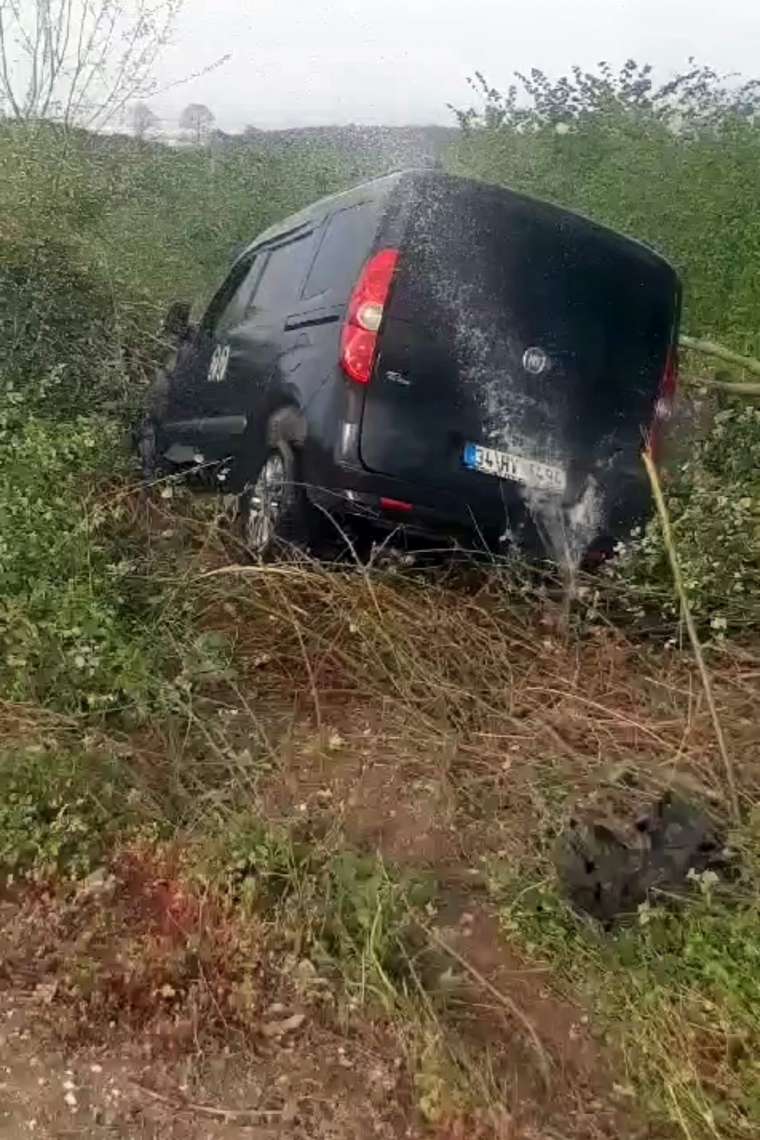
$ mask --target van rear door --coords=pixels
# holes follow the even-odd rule
[[[670,266],[650,250],[558,208],[482,184],[431,174],[420,178],[381,335],[377,366],[366,393],[361,435],[361,457],[367,468],[500,509],[505,494],[529,482],[564,492],[565,501],[575,501],[591,471],[600,479],[622,453],[637,458],[644,430],[650,423],[675,330],[679,282]],[[475,455],[509,457],[496,461],[488,474],[469,469]]]

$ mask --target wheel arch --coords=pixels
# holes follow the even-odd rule
[[[307,425],[306,418],[301,408],[293,403],[285,403],[271,413],[267,422],[266,441],[268,446],[272,446],[280,442],[286,442],[299,449],[303,447],[307,434]]]
[[[306,440],[307,430],[306,418],[297,404],[289,401],[280,403],[264,417],[265,431],[261,431],[260,420],[258,427],[250,423],[241,443],[240,449],[233,465],[227,485],[231,493],[240,493],[244,486],[259,470],[269,449],[283,443],[290,445],[295,451],[300,452]]]

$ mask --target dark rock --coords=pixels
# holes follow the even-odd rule
[[[608,826],[596,823],[585,824],[572,820],[555,844],[555,865],[563,889],[574,906],[609,926],[615,920],[635,913],[639,905],[658,896],[663,900],[676,901],[687,894],[691,885],[689,876],[710,869],[725,873],[727,864],[723,841],[712,821],[703,810],[671,795],[666,795],[645,815],[636,820],[632,829],[633,839],[629,842]]]

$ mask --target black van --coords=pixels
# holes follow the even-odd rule
[[[265,555],[281,540],[306,545],[331,522],[340,531],[395,529],[495,548],[509,543],[557,556],[563,546],[578,557],[607,547],[648,513],[649,498],[640,458],[643,441],[667,420],[675,390],[680,288],[674,268],[650,249],[563,209],[496,187],[431,171],[393,174],[317,203],[266,231],[239,256],[196,330],[184,327],[174,368],[154,386],[140,444],[146,466],[214,465],[227,493],[238,496],[241,536],[253,555]]]

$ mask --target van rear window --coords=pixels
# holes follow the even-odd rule
[[[302,292],[303,299],[308,299],[330,292],[331,300],[342,301],[347,300],[360,274],[363,265],[369,254],[377,228],[377,206],[373,203],[368,202],[340,210],[330,217],[323,232],[323,237]]]

